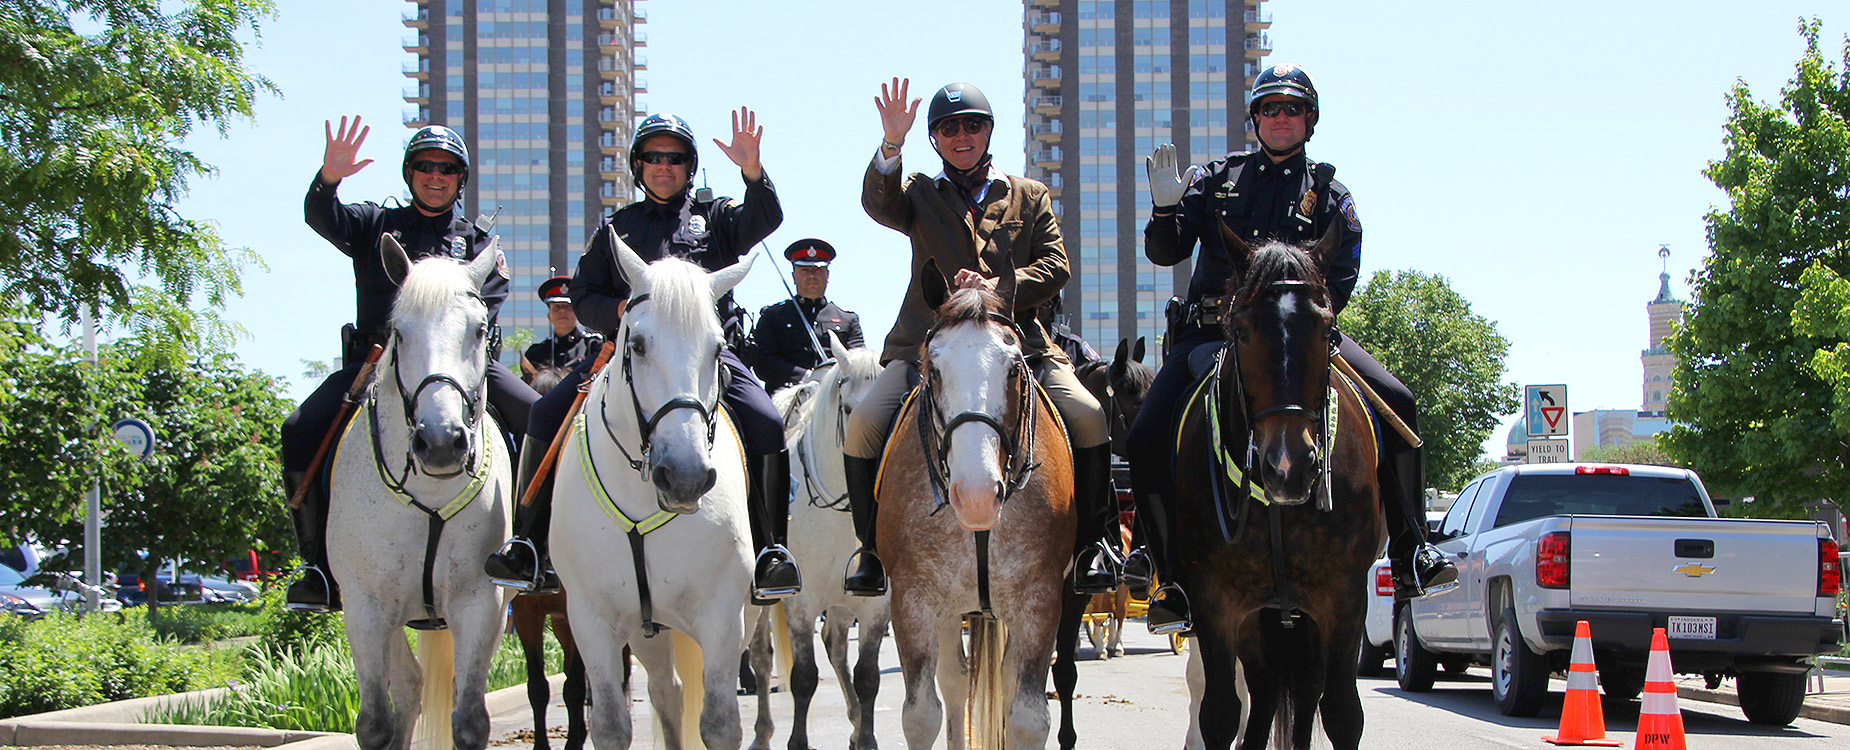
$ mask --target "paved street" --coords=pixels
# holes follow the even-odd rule
[[[1166,641],[1146,635],[1139,622],[1128,623],[1125,658],[1097,662],[1082,636],[1075,718],[1082,748],[1134,748],[1157,750],[1183,747],[1187,724],[1188,693],[1183,677],[1187,657],[1170,654]],[[1392,678],[1362,680],[1361,693],[1367,720],[1365,748],[1428,748],[1441,739],[1448,750],[1521,747],[1548,748],[1539,738],[1558,729],[1559,697],[1538,718],[1515,719],[1499,715],[1491,699],[1487,670],[1473,669],[1463,675],[1444,675],[1431,693],[1413,695],[1400,690]],[[1770,728],[1749,724],[1734,706],[1685,699],[1680,702],[1691,748],[1817,748],[1850,746],[1850,726],[1801,718],[1790,727]],[[829,750],[846,747],[849,731],[834,675],[825,666],[811,723],[811,745]],[[882,662],[885,674],[876,710],[876,733],[883,748],[905,747],[899,718],[902,695],[897,661],[889,638]],[[494,716],[495,743],[514,747],[525,742],[515,734],[531,726],[530,714],[524,707]],[[635,747],[653,747],[641,670],[631,699],[639,735]],[[1606,713],[1607,735],[1630,746],[1635,739],[1636,703],[1629,711]],[[777,731],[769,747],[783,750],[787,745],[791,700],[782,689],[771,698]],[[740,697],[747,744],[756,707],[756,697]],[[548,713],[556,737],[563,738],[564,710],[556,700]],[[1050,713],[1057,729],[1058,705],[1050,700]],[[1563,684],[1556,680],[1554,690],[1558,697]]]

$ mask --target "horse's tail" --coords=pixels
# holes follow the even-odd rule
[[[681,747],[669,747],[659,738],[656,743],[658,750],[681,750],[687,747],[699,747],[700,717],[705,695],[704,676],[704,659],[701,647],[690,637],[678,630],[672,630],[667,632],[671,639],[675,670],[682,683],[682,716],[672,717],[680,723],[678,737]],[[661,716],[657,710],[658,729],[668,717]],[[667,733],[658,731],[656,736],[661,739]]]
[[[451,719],[454,709],[454,637],[448,629],[418,631],[417,636],[417,658],[422,674],[420,689],[422,706],[414,737],[414,746],[430,750],[450,750],[453,746]]]
[[[1004,747],[1011,691],[1007,685],[1003,667],[1008,638],[1007,626],[990,614],[979,614],[969,618],[971,648],[970,663],[971,690],[966,727],[970,734],[968,746],[971,750],[999,750]]]

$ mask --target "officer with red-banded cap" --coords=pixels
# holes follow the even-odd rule
[[[783,254],[791,262],[795,296],[761,309],[754,331],[757,357],[753,367],[768,391],[775,391],[801,381],[809,371],[828,359],[826,336],[832,330],[845,348],[861,347],[864,343],[858,315],[842,309],[825,298],[830,265],[838,253],[828,242],[810,237],[791,244]]]
[[[594,356],[603,341],[602,337],[585,329],[579,325],[568,291],[571,276],[559,275],[542,282],[538,289],[538,297],[548,305],[547,317],[553,329],[553,336],[530,345],[524,352],[521,363],[522,372],[529,380],[548,369],[574,369],[581,361]]]

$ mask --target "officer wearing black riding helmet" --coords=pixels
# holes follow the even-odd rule
[[[282,425],[284,482],[291,495],[307,476],[314,453],[334,425],[343,398],[356,377],[371,346],[387,341],[388,316],[398,288],[385,271],[377,246],[383,233],[393,234],[413,261],[435,255],[469,261],[491,246],[489,228],[469,221],[464,215],[459,197],[469,178],[469,153],[460,135],[438,124],[415,131],[405,150],[400,170],[413,204],[387,209],[371,202],[343,204],[335,196],[339,182],[373,162],[355,158],[370,128],[343,117],[338,131],[328,122],[324,161],[309,188],[304,205],[306,223],[351,259],[355,280],[356,319],[343,335],[343,367],[330,375]],[[286,603],[290,608],[319,611],[339,608],[338,588],[328,573],[324,536],[327,514],[327,490],[321,481],[313,481],[300,508],[290,509],[304,563],[304,574],[287,589]],[[529,408],[540,396],[495,359],[492,349],[486,369],[488,400],[502,426],[516,435],[525,434]],[[507,295],[507,269],[503,262],[480,291],[492,330],[499,306]]]
[[[1231,267],[1218,229],[1221,221],[1255,247],[1267,241],[1302,243],[1316,240],[1335,225],[1344,233],[1325,280],[1336,313],[1346,305],[1359,275],[1362,229],[1352,194],[1333,178],[1334,166],[1309,160],[1304,150],[1321,116],[1317,91],[1308,73],[1292,64],[1270,66],[1256,78],[1248,110],[1263,148],[1179,173],[1174,146],[1161,145],[1147,162],[1154,206],[1146,230],[1146,256],[1158,265],[1172,266],[1189,259],[1201,245],[1185,302],[1171,321],[1165,361],[1149,391],[1127,440],[1139,515],[1152,554],[1134,553],[1126,568],[1134,591],[1147,587],[1152,566],[1165,582],[1177,562],[1168,556],[1169,506],[1176,501],[1170,467],[1179,406],[1193,380],[1208,370],[1223,339],[1219,316]],[[1414,597],[1456,585],[1456,567],[1425,540],[1421,454],[1394,431],[1383,431],[1382,500],[1390,531],[1389,551],[1400,597]],[[1417,411],[1412,393],[1352,340],[1339,335],[1341,354],[1405,421],[1417,431]],[[1186,596],[1172,583],[1157,592],[1147,620],[1153,632],[1172,632],[1189,627]]]
[[[630,287],[618,269],[606,225],[647,262],[674,255],[714,272],[734,264],[782,223],[781,204],[759,160],[762,133],[751,110],[743,107],[733,115],[732,143],[712,142],[740,168],[746,186],[744,202],[698,195],[690,188],[698,160],[694,133],[685,121],[672,114],[651,114],[638,128],[630,149],[630,165],[645,198],[617,210],[594,233],[568,290],[579,320],[608,340],[616,334]],[[720,362],[732,372],[722,397],[739,430],[746,451],[751,528],[754,545],[760,550],[754,570],[752,598],[759,604],[796,593],[802,585],[798,568],[783,542],[786,536],[790,482],[781,418],[761,385],[730,348],[722,350]],[[485,570],[497,583],[523,590],[545,590],[556,586],[556,579],[546,567],[551,494],[549,477],[531,504],[517,509],[515,538],[486,561]],[[589,376],[589,359],[536,403],[517,479],[518,492],[524,493],[568,412],[579,384]],[[719,301],[717,313],[736,330],[743,330],[730,292]]]

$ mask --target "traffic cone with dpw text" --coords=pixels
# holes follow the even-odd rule
[[[1588,621],[1582,620],[1577,623],[1559,729],[1557,735],[1542,737],[1544,741],[1558,745],[1607,746],[1622,746],[1622,742],[1606,739],[1596,671],[1593,655]]]
[[[1655,628],[1638,718],[1637,750],[1686,750],[1684,726],[1677,703],[1677,689],[1673,681],[1665,628]]]

